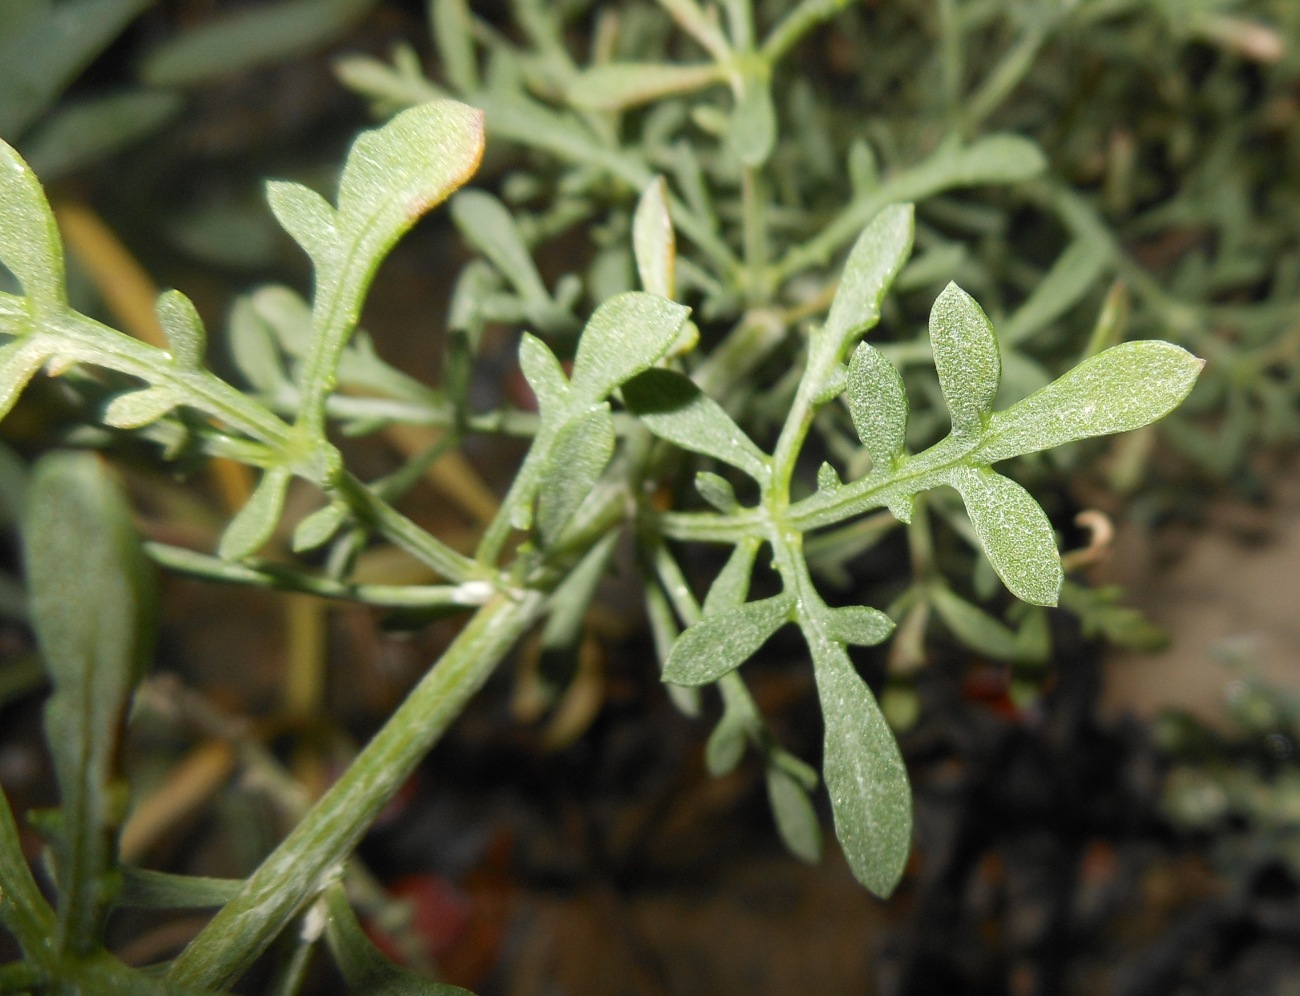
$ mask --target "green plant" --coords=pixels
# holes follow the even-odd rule
[[[322,935],[354,987],[416,984],[378,956],[358,929],[341,884],[349,855],[385,803],[524,633],[543,621],[543,643],[572,646],[622,531],[635,537],[647,605],[670,691],[685,710],[699,710],[698,686],[716,685],[723,711],[706,749],[710,771],[729,771],[752,745],[763,760],[778,830],[795,855],[815,860],[822,844],[810,793],[825,779],[839,840],[859,881],[881,896],[896,887],[911,841],[907,776],[893,735],[847,650],[890,638],[912,656],[931,610],[971,644],[1008,659],[1046,657],[1046,616],[1030,607],[1015,631],[973,606],[939,570],[930,550],[931,515],[949,520],[1011,592],[1032,608],[1056,605],[1064,578],[1052,523],[1028,491],[991,465],[1080,439],[1138,428],[1166,415],[1191,391],[1202,363],[1179,346],[1153,340],[1110,345],[1114,325],[1102,322],[1082,361],[1055,380],[999,340],[981,307],[955,284],[929,289],[961,262],[931,224],[918,228],[910,202],[962,187],[1025,182],[1044,168],[1034,145],[1010,133],[972,138],[960,128],[882,180],[864,143],[847,153],[857,188],[840,202],[792,186],[816,159],[810,132],[784,137],[778,123],[801,98],[774,88],[778,66],[801,36],[845,4],[798,3],[760,38],[748,3],[726,3],[727,29],[691,0],[661,4],[708,58],[703,63],[575,66],[546,4],[520,3],[517,13],[534,49],[525,54],[450,1],[431,5],[446,75],[478,110],[443,96],[401,55],[390,70],[354,61],[347,75],[402,112],[352,146],[333,202],[295,182],[267,186],[272,213],[312,261],[316,284],[310,304],[285,287],[263,288],[235,303],[228,337],[246,389],[209,370],[205,327],[186,296],[169,290],[156,303],[169,348],[154,349],[72,309],[64,291],[62,247],[39,181],[8,145],[0,165],[0,259],[23,289],[0,297],[0,413],[42,368],[59,377],[93,422],[158,443],[167,459],[229,458],[261,471],[253,496],[225,529],[215,556],[154,542],[143,549],[159,565],[209,580],[311,593],[425,615],[469,613],[461,633],[345,773],[246,881],[179,880],[117,865],[111,834],[118,814],[109,767],[59,767],[62,817],[41,822],[51,841],[59,901],[52,910],[29,879],[7,808],[0,826],[0,918],[23,946],[26,961],[0,970],[10,989],[50,987],[59,981],[148,987],[101,950],[100,925],[114,904],[221,906],[214,919],[165,971],[169,991],[226,988],[295,920],[304,939],[286,960],[284,992]],[[50,739],[107,758],[145,641],[133,632],[104,642],[114,666],[94,665],[84,621],[96,596],[114,618],[133,618],[143,596],[119,498],[89,458],[56,457],[35,475],[40,495],[25,531],[37,634],[60,700],[92,674],[116,686],[64,709]],[[453,198],[450,215],[481,256],[462,271],[452,306],[443,386],[431,389],[383,362],[358,323],[368,286],[384,256],[417,219],[464,185],[478,167],[487,135],[532,146],[563,161],[558,176],[515,171],[501,178],[517,209],[480,189]],[[405,517],[395,505],[425,465],[473,434],[501,432],[527,437],[530,448],[472,555],[459,551]],[[821,772],[784,750],[766,725],[737,668],[785,624],[798,625],[809,649],[826,726]],[[894,523],[906,523],[917,570],[891,610],[829,604],[820,582]],[[517,353],[538,410],[476,410],[468,390],[488,323],[526,325]],[[444,437],[389,478],[365,482],[348,471],[330,433],[363,434],[393,422],[438,426]],[[374,539],[403,549],[439,575],[441,584],[405,586],[358,583],[350,575],[358,550]],[[532,254],[551,235],[601,220],[586,278],[546,283]],[[324,506],[292,526],[296,554],[327,549],[323,570],[258,557],[282,518],[293,478],[319,489]],[[1014,347],[1055,316],[1076,252],[1009,319]],[[862,343],[888,309],[902,326],[918,293],[929,299],[929,342]],[[730,548],[705,597],[698,598],[674,551],[682,543]],[[667,44],[663,25],[643,10],[603,37],[636,52]],[[71,517],[98,524],[100,566],[64,546],[58,523]],[[759,558],[771,561],[779,591],[750,598]],[[51,595],[75,577],[96,581],[76,600]],[[78,501],[107,510],[98,518],[62,508]],[[932,355],[938,390],[916,371]],[[848,247],[837,277],[825,266]]]

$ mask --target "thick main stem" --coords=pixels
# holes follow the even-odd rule
[[[539,615],[545,596],[528,591],[511,595],[499,594],[479,611],[342,776],[246,882],[237,896],[224,906],[172,965],[167,981],[178,987],[219,987],[233,984],[299,911],[331,881],[376,816],[514,644]]]

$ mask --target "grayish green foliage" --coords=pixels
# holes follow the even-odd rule
[[[872,470],[888,471],[902,454],[906,437],[908,406],[902,379],[897,370],[878,350],[864,342],[858,346],[849,365],[846,398],[856,432],[872,459]]]
[[[686,449],[714,457],[743,471],[757,480],[764,480],[768,472],[766,457],[716,401],[706,396],[688,377],[666,370],[657,369],[646,371],[623,386],[623,397],[628,406],[653,433]]]
[[[536,522],[544,545],[552,545],[557,541],[564,527],[590,492],[613,454],[615,443],[613,422],[607,405],[603,404],[567,421],[558,433],[541,474]]]
[[[265,472],[245,505],[230,522],[221,538],[218,553],[222,559],[235,560],[255,553],[270,539],[281,516],[288,487],[292,474],[287,467],[273,467]]]
[[[897,744],[871,692],[856,673],[842,647],[811,634],[810,646],[825,725],[823,776],[832,804],[837,836],[855,876],[876,895],[890,895],[901,876],[911,845],[911,806],[906,773]]]
[[[1001,364],[996,337],[984,312],[964,291],[951,282],[935,302],[930,317],[930,336],[935,365],[951,417],[953,436],[964,441],[979,438],[998,391],[1001,375]]]
[[[766,773],[766,783],[769,801],[780,835],[790,852],[807,863],[814,863],[821,859],[822,837],[820,823],[807,791],[796,779],[775,765],[768,765]]]
[[[94,455],[57,453],[40,461],[33,476],[24,531],[26,572],[31,598],[31,618],[54,690],[46,706],[46,731],[60,790],[60,810],[53,845],[59,898],[54,944],[59,950],[86,953],[98,944],[99,925],[111,898],[112,843],[110,833],[122,815],[112,787],[119,729],[128,700],[151,650],[154,620],[151,575],[132,525],[126,499]]]
[[[783,594],[725,609],[708,616],[684,632],[675,644],[663,668],[663,680],[682,685],[701,685],[715,681],[750,658],[776,630],[789,621],[793,600],[790,596]]]

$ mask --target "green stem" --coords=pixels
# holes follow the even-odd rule
[[[352,584],[305,573],[286,565],[227,561],[188,549],[155,542],[145,543],[145,553],[162,567],[190,576],[212,581],[258,588],[304,593],[386,608],[472,608],[484,603],[494,590],[486,581],[468,581],[458,585],[412,585]]]
[[[819,23],[833,16],[850,4],[853,0],[804,0],[788,13],[772,30],[760,48],[761,55],[771,66],[779,61],[791,47]]]
[[[372,821],[528,627],[538,618],[545,598],[538,592],[525,592],[514,598],[500,594],[478,611],[440,659],[334,785],[245,883],[238,896],[224,907],[173,963],[167,980],[176,987],[215,987],[232,985],[291,920],[334,878]]]
[[[766,198],[761,172],[757,167],[744,166],[742,173],[742,234],[744,250],[745,280],[745,293],[747,305],[751,308],[765,308],[769,302],[771,295],[767,272],[768,262],[766,220]]]
[[[443,577],[457,583],[474,580],[492,580],[495,576],[493,572],[454,550],[420,527],[381,499],[362,482],[348,473],[343,473],[328,490],[343,498],[361,520]]]

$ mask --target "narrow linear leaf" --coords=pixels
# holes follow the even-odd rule
[[[12,147],[0,139],[0,261],[21,284],[27,297],[28,311],[34,315],[47,313],[63,306],[65,302],[63,250],[55,219],[37,177]]]
[[[115,900],[116,907],[155,909],[195,909],[219,907],[237,895],[244,880],[183,875],[133,867],[122,867],[123,882],[122,891]]]
[[[854,876],[872,893],[883,898],[892,893],[902,875],[911,845],[912,820],[911,797],[906,771],[896,741],[871,692],[857,674],[843,648],[816,635],[809,639],[825,726],[823,776],[831,801],[837,835]]]
[[[474,996],[469,991],[459,987],[426,979],[394,963],[378,950],[359,923],[341,886],[334,883],[323,894],[326,916],[324,937],[351,991],[369,996]]]
[[[323,269],[329,266],[341,249],[335,209],[319,193],[297,182],[271,180],[266,185],[267,201],[278,222],[308,255],[316,266]]]
[[[886,613],[868,606],[849,606],[829,610],[824,617],[829,636],[838,642],[860,646],[870,646],[880,644],[889,637],[895,626],[894,622]]]
[[[725,81],[725,70],[714,62],[693,65],[619,62],[595,66],[578,73],[569,84],[568,97],[575,106],[604,110],[618,110],[643,104],[665,96],[685,94]]]
[[[119,429],[132,429],[142,427],[153,423],[177,407],[180,401],[169,387],[151,387],[117,395],[106,407],[102,419],[105,424]]]
[[[502,274],[527,302],[550,305],[551,297],[537,269],[532,256],[513,217],[504,204],[492,195],[480,190],[465,190],[457,194],[450,202],[450,212],[454,222],[467,242],[486,257]]]
[[[873,471],[890,469],[904,452],[908,419],[908,403],[902,379],[898,371],[884,355],[867,343],[859,343],[850,363],[845,395],[857,435],[871,457]]]
[[[950,283],[934,302],[929,323],[931,344],[941,387],[951,415],[953,435],[959,439],[975,439],[981,434],[997,393],[1001,375],[1001,365],[997,338],[984,312],[974,300],[954,283]]]
[[[292,474],[286,467],[273,467],[266,471],[247,502],[227,526],[218,546],[218,556],[224,560],[237,560],[255,553],[270,539],[282,514],[287,490]]]
[[[594,401],[603,399],[618,386],[654,364],[674,343],[689,314],[689,309],[660,297],[641,292],[627,292],[604,302],[591,317],[581,334],[574,362],[570,389],[580,399]]]
[[[999,620],[959,596],[943,585],[936,585],[929,589],[928,599],[939,617],[951,632],[968,647],[977,652],[999,660],[1013,661],[1018,659],[1018,646],[1016,633]]]
[[[539,482],[536,523],[544,545],[551,545],[558,539],[564,527],[590,493],[613,454],[615,443],[615,432],[612,417],[606,405],[601,405],[567,422],[559,431],[551,448]]]
[[[760,482],[766,480],[768,469],[766,456],[720,406],[688,378],[673,371],[658,368],[645,371],[625,384],[622,393],[625,402],[651,432],[685,449],[711,456],[743,471]]]
[[[982,547],[995,570],[1011,592],[1024,601],[1037,605],[1054,606],[1058,600],[1063,574],[1053,529],[1045,513],[1031,495],[1017,483],[987,468],[962,467],[953,471],[950,482],[961,494]]]
[[[886,292],[911,253],[914,228],[914,208],[910,203],[887,206],[875,216],[856,241],[845,264],[822,334],[840,344],[840,349],[875,325],[879,321],[880,306]]]
[[[1136,429],[1162,418],[1188,396],[1205,362],[1178,346],[1158,340],[1124,342],[1091,357],[1049,385],[990,418],[984,438],[972,456],[985,464],[1057,446],[1079,439]]]
[[[97,456],[85,453],[56,453],[39,460],[34,472],[23,530],[24,554],[34,630],[54,688],[45,710],[45,727],[60,791],[60,816],[53,844],[59,890],[57,946],[66,951],[88,952],[97,943],[99,922],[111,897],[112,853],[109,834],[120,816],[111,783],[124,708],[151,652],[154,593],[152,575],[131,522],[126,499]]]
[[[766,780],[768,799],[780,837],[788,850],[801,861],[812,865],[820,860],[822,849],[822,831],[816,812],[806,789],[788,773],[774,765],[768,765],[766,773]]]
[[[0,134],[16,139],[41,116],[72,81],[147,5],[151,0],[67,0],[24,4],[6,0],[0,6],[8,20],[0,37],[0,104]]]
[[[665,178],[659,175],[642,192],[635,211],[633,223],[633,245],[637,268],[642,286],[647,292],[671,299],[675,293],[675,273],[676,249],[674,232],[668,206],[667,186]]]
[[[206,332],[201,318],[191,300],[181,292],[173,289],[161,293],[155,302],[155,311],[167,339],[169,350],[175,362],[185,368],[198,369],[203,366],[206,347]]]
[[[569,385],[558,359],[546,344],[530,333],[524,333],[521,338],[519,353],[520,369],[538,401],[539,408],[544,418],[563,411],[567,401]]]
[[[177,115],[185,104],[180,94],[143,89],[123,91],[79,101],[58,108],[23,140],[23,148],[30,165],[46,184],[52,183],[73,171],[93,163],[152,134]]]
[[[1003,342],[1012,344],[1020,342],[1042,329],[1070,310],[1102,277],[1114,259],[1114,251],[1109,239],[1080,237],[1075,239],[1057,259],[1023,304],[1006,321],[1000,331],[1000,337]]]
[[[479,81],[473,36],[471,14],[466,0],[432,0],[429,4],[429,18],[432,36],[439,58],[439,62],[448,81],[463,94],[474,93],[479,87]]]
[[[156,49],[145,59],[140,72],[145,81],[157,87],[183,87],[233,75],[257,66],[312,52],[341,36],[374,5],[375,0],[281,0],[273,5],[238,10],[184,33]]]
[[[793,604],[793,597],[785,593],[763,600],[747,603],[703,619],[683,632],[674,646],[663,668],[663,680],[671,683],[692,686],[711,683],[738,667],[756,652],[788,620]]]
[[[22,338],[6,344],[0,348],[0,420],[5,417],[17,401],[22,391],[49,357],[49,346],[30,338]]]

